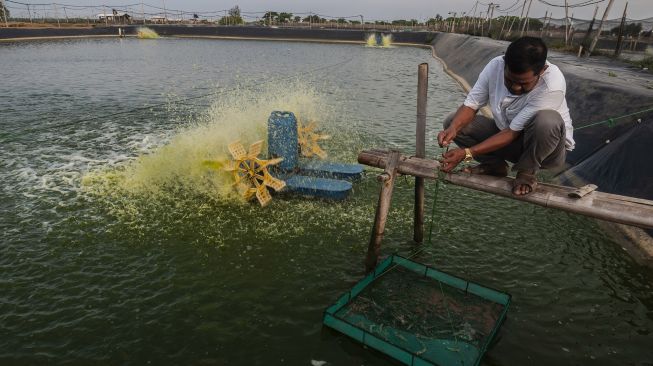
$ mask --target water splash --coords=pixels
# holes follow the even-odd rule
[[[382,47],[391,47],[392,41],[392,35],[390,34],[383,34],[382,37]]]
[[[392,44],[392,35],[388,34],[372,33],[366,39],[366,47],[386,48],[390,48]]]
[[[367,37],[366,42],[366,46],[369,47],[373,47],[377,46],[376,35],[377,34],[371,34]]]
[[[206,160],[230,160],[227,148],[228,143],[238,140],[247,145],[257,140],[265,140],[267,136],[267,120],[271,111],[278,110],[292,111],[305,118],[318,120],[328,123],[331,113],[329,103],[325,102],[325,97],[314,88],[298,82],[269,85],[255,90],[243,88],[215,100],[204,114],[187,127],[181,128],[169,138],[168,143],[117,167],[109,167],[87,173],[82,180],[83,187],[90,193],[102,195],[125,194],[139,194],[156,195],[165,194],[171,188],[218,199],[232,196],[231,176],[225,172],[210,170],[202,163]]]
[[[338,204],[287,196],[283,199],[275,199],[264,209],[244,201],[232,187],[233,180],[229,173],[207,169],[202,162],[206,160],[230,159],[226,146],[236,139],[246,145],[254,141],[267,138],[267,120],[271,111],[278,110],[292,111],[305,120],[317,120],[320,130],[333,136],[326,148],[334,161],[355,162],[356,152],[370,143],[364,142],[355,120],[339,115],[337,103],[332,102],[333,87],[298,80],[249,88],[238,89],[215,100],[202,116],[186,127],[178,129],[163,141],[167,142],[142,155],[123,162],[90,171],[82,178],[82,193],[101,210],[98,215],[113,218],[118,228],[109,225],[111,231],[125,231],[127,236],[145,238],[174,236],[186,231],[202,231],[189,236],[202,238],[202,244],[222,246],[230,243],[277,237],[292,238],[328,227],[343,234],[332,240],[337,243],[365,230],[369,223],[368,212],[373,211],[373,200],[361,202],[354,194],[349,200]],[[305,222],[309,216],[311,223]]]
[[[137,37],[140,39],[156,39],[160,37],[155,31],[149,28],[145,27],[139,27],[137,30]]]

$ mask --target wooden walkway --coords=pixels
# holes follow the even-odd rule
[[[449,183],[542,206],[579,214],[607,221],[649,229],[653,229],[653,201],[606,193],[594,190],[580,197],[576,194],[577,188],[543,183],[539,183],[535,191],[523,196],[512,195],[513,178],[501,178],[483,175],[473,175],[465,173],[445,174],[445,180]],[[427,179],[437,179],[440,163],[435,160],[400,155],[396,170],[398,174],[410,175]],[[390,151],[378,150],[363,150],[358,157],[359,163],[383,169],[387,167]]]

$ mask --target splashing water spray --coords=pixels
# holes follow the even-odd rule
[[[367,37],[366,42],[366,46],[369,47],[374,47],[377,45],[376,38],[376,34],[371,34]]]
[[[382,37],[382,47],[390,47],[392,42],[392,35],[390,34],[384,34],[380,37]]]
[[[255,90],[247,89],[237,90],[216,100],[202,118],[190,126],[181,128],[168,139],[168,143],[150,152],[119,166],[109,167],[87,173],[82,180],[83,187],[94,196],[102,196],[108,201],[119,200],[136,196],[164,199],[184,192],[191,195],[207,196],[219,201],[236,197],[233,177],[236,165],[226,163],[234,160],[239,163],[245,155],[255,163],[247,165],[252,169],[244,169],[257,181],[245,190],[246,198],[251,198],[256,192],[249,190],[263,185],[282,190],[283,184],[261,173],[255,158],[274,135],[270,133],[271,111],[280,110],[296,111],[309,121],[317,119],[328,122],[332,113],[330,106],[315,89],[298,81],[262,87]],[[278,176],[288,182],[289,191],[293,191],[293,187],[303,189],[299,194],[316,195],[317,188],[306,184],[321,183],[328,179],[315,179],[301,178],[294,172],[303,168],[307,171],[341,170],[346,164],[313,164],[305,166],[298,162],[292,169],[282,169]],[[294,139],[274,137],[275,141],[290,141],[294,143],[293,154],[298,154],[298,125],[293,115],[291,128],[294,132]],[[233,141],[250,144],[265,138],[247,153],[240,153]],[[257,197],[263,206],[270,201],[261,187]],[[282,156],[285,164],[291,155],[279,156],[270,150],[272,159]],[[314,154],[321,151],[310,145]],[[345,194],[352,188],[350,183]],[[241,177],[234,183],[239,183]]]
[[[140,39],[156,39],[160,37],[155,31],[149,28],[145,27],[139,27],[137,30],[137,37]]]
[[[369,35],[366,39],[366,47],[388,48],[391,47],[392,39],[392,35],[388,34],[374,33]]]

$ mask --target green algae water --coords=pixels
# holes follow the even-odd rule
[[[117,39],[0,43],[3,97],[0,101],[0,197],[2,241],[0,247],[0,364],[215,364],[244,365],[275,364],[386,365],[392,361],[322,326],[322,311],[363,276],[363,263],[379,188],[372,172],[355,185],[351,197],[342,203],[277,196],[266,209],[242,201],[231,191],[228,175],[203,169],[201,161],[227,157],[227,144],[237,138],[246,145],[265,136],[267,116],[274,109],[289,109],[317,123],[332,138],[322,144],[332,159],[354,163],[359,149],[386,146],[410,153],[414,148],[416,65],[429,61],[428,156],[436,156],[435,135],[444,116],[460,104],[464,95],[424,49],[397,47],[380,49],[354,45],[176,39]],[[488,365],[594,364],[599,365],[644,364],[652,360],[653,303],[651,270],[638,265],[590,219],[446,185],[439,196],[433,242],[413,259],[514,295],[508,318],[484,361]],[[401,178],[395,192],[382,252],[412,254],[412,181]]]

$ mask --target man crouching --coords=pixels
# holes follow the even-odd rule
[[[565,79],[559,68],[547,61],[547,47],[539,37],[521,37],[509,45],[504,56],[495,57],[486,65],[461,107],[444,121],[444,130],[437,135],[440,146],[448,146],[453,140],[460,148],[451,150],[443,155],[442,170],[448,173],[462,161],[477,160],[481,164],[467,169],[469,173],[499,176],[508,176],[508,161],[514,163],[513,168],[517,173],[513,188],[513,195],[524,195],[533,191],[537,185],[536,174],[539,169],[553,169],[564,165],[566,153],[574,148],[572,123],[565,98],[566,88]],[[493,119],[477,114],[478,110],[485,105],[489,105]]]

